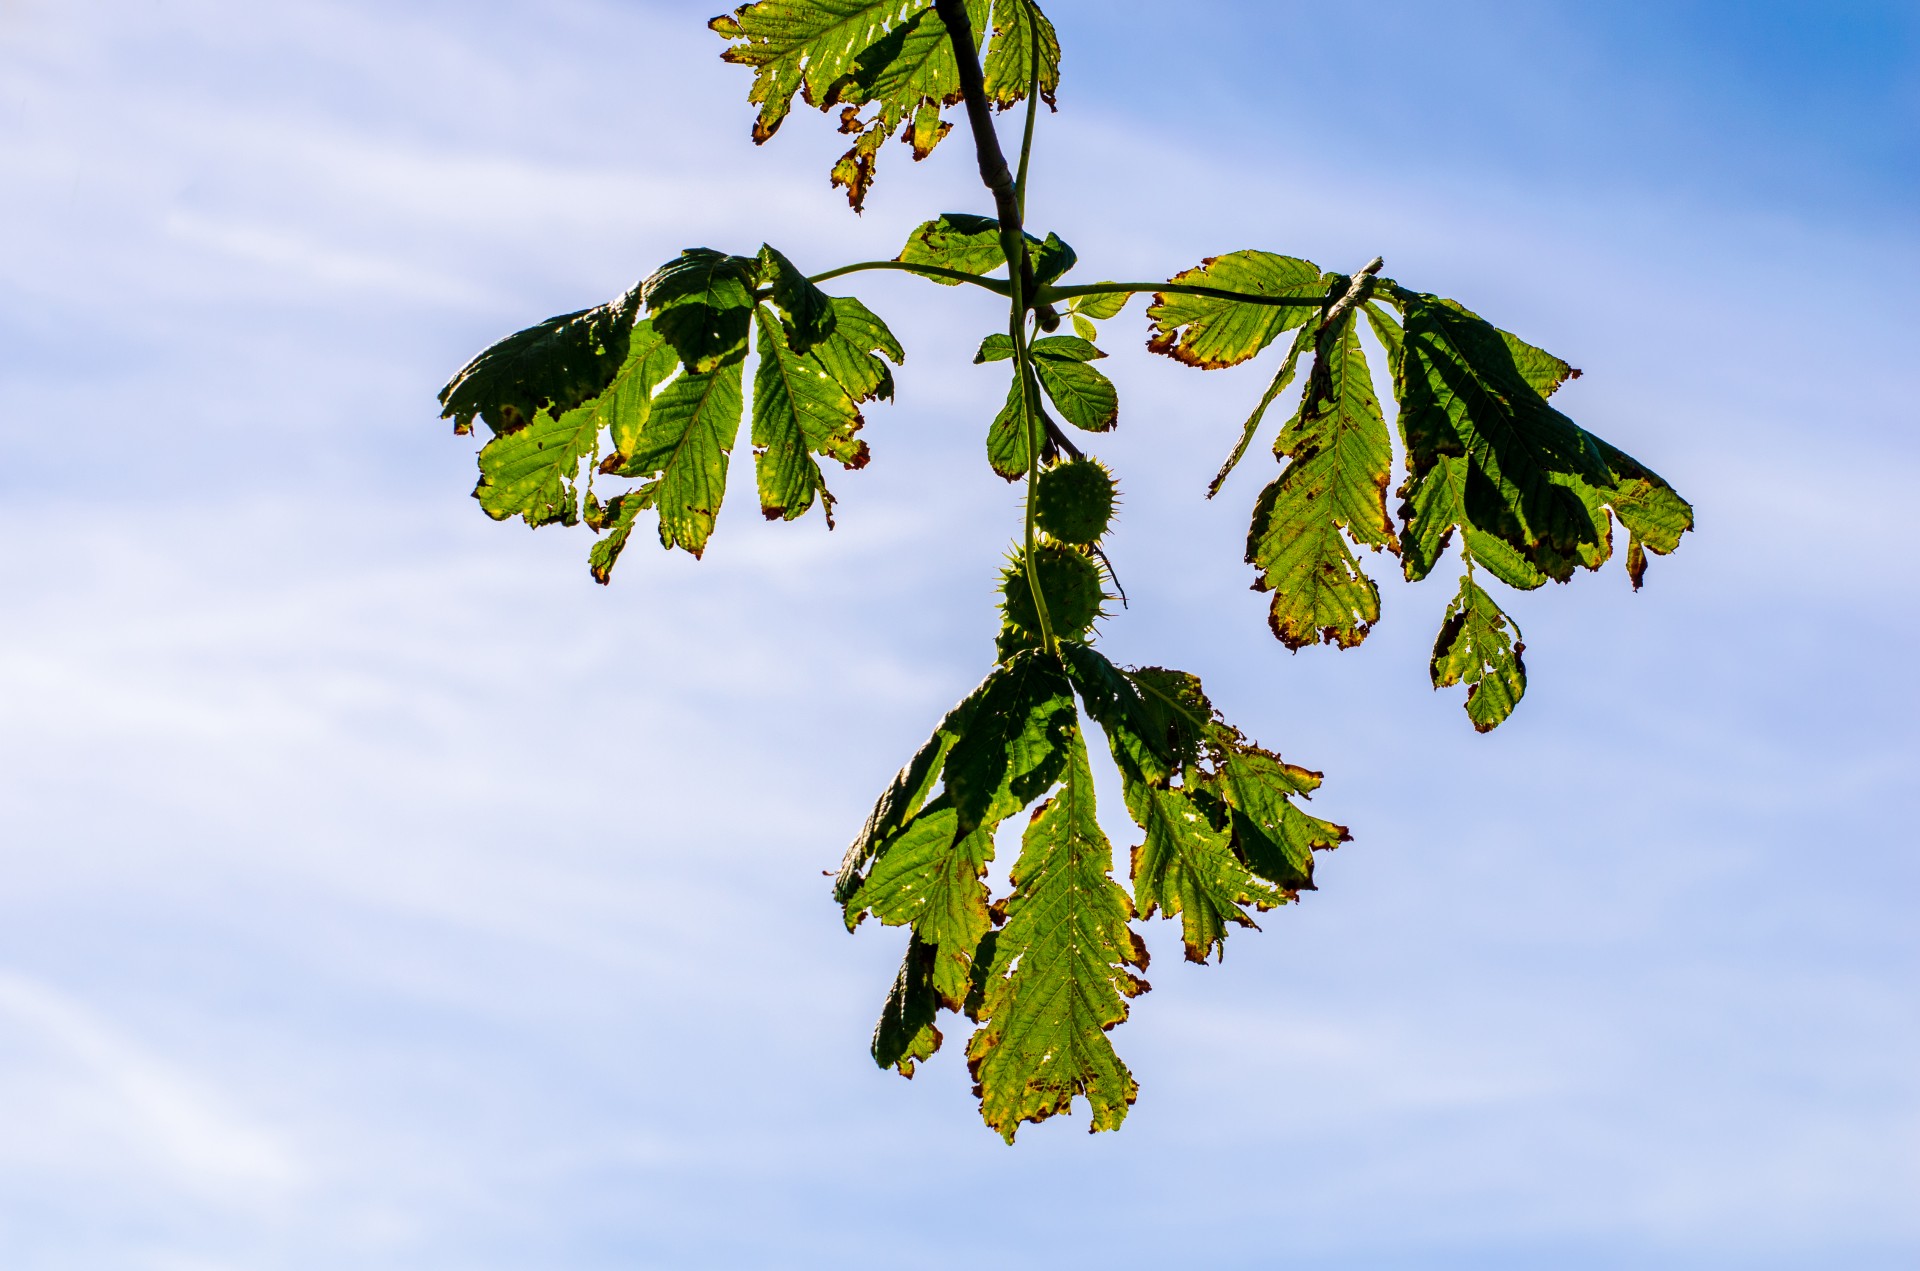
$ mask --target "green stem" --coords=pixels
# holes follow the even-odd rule
[[[1027,21],[1032,67],[1021,151],[1018,162],[1015,189],[1016,200],[1023,224],[1025,220],[1029,164],[1033,145],[1040,89],[1041,71],[1038,34],[1033,28],[1032,10],[1023,10]]]
[[[856,272],[872,270],[893,270],[914,273],[922,276],[972,284],[983,287],[1001,296],[1010,296],[1008,281],[941,267],[898,261],[868,261],[843,266],[809,277],[808,281],[815,284]]]
[[[1145,282],[1131,283],[1102,282],[1065,286],[1047,286],[1040,289],[1034,303],[1044,305],[1075,297],[1123,293],[1132,294],[1145,292],[1194,295],[1264,306],[1320,308],[1326,298],[1322,295],[1306,296],[1275,296],[1240,292],[1197,285],[1168,282]]]
[[[1027,337],[1025,310],[1021,302],[1019,274],[1013,274],[1014,292],[1011,305],[1009,333],[1015,347],[1015,370],[1021,389],[1022,422],[1028,449],[1024,527],[1024,559],[1026,576],[1040,626],[1043,648],[1050,654],[1057,655],[1058,649],[1045,596],[1039,580],[1037,562],[1037,485],[1041,444],[1038,426],[1039,413]]]

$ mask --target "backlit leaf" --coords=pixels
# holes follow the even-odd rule
[[[1217,826],[1184,789],[1159,789],[1143,782],[1128,782],[1124,791],[1131,816],[1145,833],[1144,843],[1134,849],[1131,863],[1135,902],[1142,917],[1150,917],[1158,910],[1181,919],[1186,959],[1203,964],[1211,954],[1223,954],[1227,924],[1257,928],[1247,908],[1267,909],[1286,903],[1290,897],[1258,881],[1234,852],[1229,832]]]
[[[657,474],[659,485],[656,500],[662,546],[680,546],[697,557],[703,553],[724,495],[729,455],[737,435],[742,411],[743,362],[737,358],[706,373],[684,373],[655,397],[649,419],[625,470],[628,474]]]
[[[933,988],[932,977],[936,950],[915,936],[910,936],[907,952],[872,1039],[871,1051],[878,1066],[895,1068],[910,1080],[917,1062],[927,1060],[939,1047],[943,1038],[934,1023],[941,1004]]]
[[[580,406],[557,418],[542,410],[527,427],[495,437],[479,453],[480,478],[473,494],[490,517],[499,520],[521,515],[530,526],[558,523],[572,525],[578,520],[579,494],[575,481],[596,450],[599,428],[592,406]]]
[[[732,256],[707,248],[691,248],[651,276],[644,285],[644,298],[654,329],[672,345],[689,371],[704,373],[745,352],[754,301],[753,290],[760,269],[757,260]]]
[[[474,415],[478,415],[496,435],[527,427],[542,409],[558,418],[604,391],[619,372],[627,357],[629,336],[641,303],[638,288],[605,305],[555,317],[501,340],[475,357],[441,390],[442,418],[454,419],[456,433],[469,433]]]
[[[1042,387],[1066,420],[1080,428],[1096,432],[1110,430],[1118,420],[1118,394],[1112,382],[1079,354],[1078,348],[1090,349],[1092,357],[1104,356],[1079,337],[1052,337],[1034,342],[1032,365]]]
[[[780,252],[770,246],[762,245],[759,259],[761,280],[770,288],[772,302],[786,319],[789,331],[789,343],[794,352],[804,354],[832,332],[836,316],[830,299]]]
[[[797,332],[763,306],[758,312],[758,363],[754,381],[752,437],[756,458],[756,476],[763,514],[769,519],[796,519],[821,498],[831,527],[833,501],[815,455],[830,457],[849,470],[864,467],[869,457],[868,446],[855,435],[865,422],[853,398],[813,355],[794,351]]]
[[[656,482],[647,484],[617,496],[601,506],[589,497],[587,521],[594,530],[603,534],[589,552],[590,571],[595,581],[604,585],[610,582],[611,571],[627,545],[640,512],[652,508],[658,487]]]
[[[1508,718],[1525,691],[1526,679],[1520,630],[1469,574],[1461,578],[1461,590],[1449,607],[1434,648],[1430,669],[1435,689],[1465,682],[1469,687],[1465,708],[1477,732],[1488,732]]]
[[[1255,589],[1273,592],[1269,625],[1283,643],[1295,650],[1323,640],[1347,648],[1359,643],[1379,616],[1379,593],[1353,556],[1352,543],[1377,548],[1398,546],[1383,503],[1391,458],[1390,438],[1373,389],[1354,314],[1348,313],[1336,329],[1319,333],[1315,369],[1297,412],[1280,433],[1275,449],[1287,466],[1260,496],[1253,515],[1245,558],[1259,570]]]
[[[1022,382],[1017,373],[1011,381],[1006,401],[990,426],[987,438],[987,452],[990,465],[997,474],[1010,481],[1024,477],[1028,471],[1031,453],[1031,438],[1026,417]]]
[[[1020,1125],[1067,1112],[1076,1096],[1090,1103],[1092,1131],[1118,1128],[1139,1087],[1110,1044],[1106,1032],[1128,1016],[1127,1001],[1150,987],[1128,969],[1146,967],[1146,948],[1129,926],[1133,906],[1111,875],[1112,847],[1097,822],[1092,776],[1078,728],[1071,730],[1061,789],[1033,816],[1011,875],[1014,887],[986,974],[979,1013],[982,1025],[969,1042],[967,1054],[986,1122],[1011,1143]]]
[[[992,16],[993,40],[983,66],[986,93],[1002,109],[1026,98],[1037,72],[1041,99],[1053,106],[1060,75],[1061,48],[1054,27],[1032,0],[994,0]]]
[[[1317,266],[1303,260],[1250,249],[1206,260],[1199,266],[1176,275],[1170,282],[1300,302],[1292,305],[1272,305],[1224,297],[1165,292],[1156,294],[1147,313],[1154,329],[1147,347],[1193,366],[1210,369],[1234,365],[1254,357],[1280,334],[1303,324],[1316,314],[1318,303],[1327,289],[1326,277]]]

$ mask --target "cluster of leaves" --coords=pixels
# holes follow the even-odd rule
[[[907,953],[872,1041],[874,1059],[909,1076],[942,1042],[936,1018],[945,1009],[978,1023],[966,1050],[985,1120],[1011,1142],[1020,1124],[1064,1113],[1075,1096],[1089,1101],[1093,1130],[1115,1128],[1137,1095],[1137,1085],[1105,1034],[1128,1015],[1127,1001],[1145,991],[1146,949],[1129,920],[1162,912],[1181,921],[1187,959],[1200,963],[1222,950],[1228,925],[1254,926],[1251,913],[1284,904],[1312,886],[1313,852],[1348,840],[1347,829],[1309,815],[1294,802],[1319,786],[1320,776],[1254,746],[1220,719],[1194,676],[1163,669],[1122,670],[1086,644],[1069,642],[1056,655],[1032,648],[1013,652],[953,711],[889,785],[844,860],[834,887],[851,930],[867,916],[912,929]],[[1131,853],[1131,897],[1112,879],[1113,849],[1098,821],[1081,711],[1100,726],[1122,778],[1127,810],[1145,838]],[[995,902],[983,881],[1001,824],[1036,802],[1011,873],[1012,893]]]
[[[897,134],[919,160],[927,157],[952,128],[942,113],[961,101],[960,71],[950,32],[932,0],[762,0],[711,20],[710,27],[730,42],[723,59],[754,70],[750,100],[760,108],[752,132],[757,144],[772,137],[790,112],[795,95],[821,111],[839,110],[839,130],[855,139],[831,171],[832,184],[844,188],[853,210],[860,211],[873,181],[880,146]],[[964,0],[976,57],[982,52],[985,95],[994,106],[1005,110],[1036,90],[1051,105],[1059,81],[1060,47],[1053,25],[1031,0]]]
[[[1249,361],[1290,330],[1295,335],[1208,495],[1216,494],[1305,359],[1310,367],[1295,410],[1273,445],[1284,468],[1256,500],[1246,550],[1259,590],[1271,592],[1270,626],[1291,650],[1322,642],[1346,648],[1359,644],[1380,616],[1380,592],[1354,555],[1357,547],[1397,554],[1409,582],[1427,577],[1458,533],[1465,572],[1433,652],[1434,686],[1468,683],[1467,711],[1476,729],[1487,732],[1508,717],[1526,685],[1517,627],[1476,579],[1475,566],[1523,591],[1600,567],[1613,554],[1613,518],[1628,530],[1627,568],[1636,591],[1643,583],[1648,553],[1669,554],[1693,523],[1692,509],[1660,476],[1562,415],[1546,400],[1579,370],[1488,322],[1454,301],[1410,290],[1366,271],[1348,278],[1302,260],[1254,250],[1206,260],[1170,282],[1212,294],[1162,291],[1149,310],[1150,348],[1198,368],[1215,369]],[[1386,353],[1405,463],[1396,523],[1386,508],[1393,447],[1359,332],[1362,314]]]
[[[758,0],[714,21],[730,61],[753,68],[754,140],[772,137],[798,97],[839,117],[854,144],[830,174],[858,210],[871,184],[879,143],[897,134],[924,158],[950,129],[942,112],[964,100],[999,219],[953,212],[919,226],[896,258],[805,276],[771,246],[750,257],[690,248],[619,299],[522,330],[477,356],[441,393],[442,413],[464,434],[477,416],[490,428],[475,495],[491,517],[592,528],[591,572],[605,583],[643,511],[656,513],[661,544],[701,555],[711,538],[749,394],[758,499],[767,518],[794,520],[818,502],[833,524],[822,460],[865,466],[862,404],[891,396],[903,349],[867,307],[817,284],[862,269],[908,270],[941,285],[975,284],[1010,299],[1008,327],[981,340],[973,361],[1012,370],[1006,403],[985,429],[990,470],[1029,485],[1025,538],[1007,570],[996,664],[892,781],[845,857],[834,890],[850,930],[869,916],[910,930],[905,958],[872,1041],[874,1060],[908,1076],[941,1045],[940,1013],[962,1014],[975,1026],[965,1050],[986,1123],[1007,1138],[1086,1099],[1094,1131],[1118,1126],[1138,1087],[1106,1036],[1148,986],[1137,918],[1177,919],[1189,961],[1221,957],[1228,930],[1313,888],[1313,853],[1348,840],[1348,830],[1304,811],[1321,775],[1285,762],[1226,723],[1191,674],[1116,665],[1093,647],[1111,570],[1099,543],[1114,505],[1111,476],[1072,439],[1116,428],[1121,402],[1094,340],[1135,293],[1151,292],[1148,348],[1204,370],[1242,365],[1287,336],[1277,369],[1209,492],[1216,494],[1304,369],[1299,391],[1272,447],[1281,469],[1255,500],[1245,555],[1286,647],[1359,645],[1380,617],[1380,590],[1361,565],[1360,549],[1395,554],[1408,580],[1424,579],[1456,542],[1465,570],[1430,659],[1435,687],[1467,685],[1466,713],[1483,733],[1507,719],[1526,688],[1521,633],[1480,579],[1529,590],[1608,561],[1619,520],[1632,584],[1692,526],[1692,509],[1658,475],[1565,417],[1547,401],[1577,370],[1448,300],[1378,277],[1379,261],[1350,276],[1268,251],[1234,251],[1161,282],[1066,284],[1074,249],[1023,230],[1025,147],[1016,184],[992,136],[992,112],[1020,101],[1053,103],[1061,57],[1055,30],[1032,0]],[[1123,887],[1095,807],[1087,724],[1105,736],[1138,835]],[[1389,514],[1395,447],[1362,339],[1362,321],[1384,352],[1405,467]],[[1003,897],[985,882],[1002,827],[1032,807]],[[624,483],[603,499],[595,480]]]
[[[823,457],[855,470],[869,461],[860,404],[894,394],[888,358],[898,365],[905,354],[885,324],[855,298],[827,296],[771,246],[750,259],[699,247],[685,251],[633,291],[603,306],[550,319],[488,348],[458,373],[440,394],[444,414],[464,434],[477,414],[495,435],[480,453],[476,499],[495,520],[519,516],[531,525],[586,523],[607,533],[591,551],[592,573],[605,583],[643,510],[657,513],[660,543],[702,555],[713,530],[744,408],[744,370],[750,339],[758,358],[752,386],[752,440],[761,508],[767,519],[798,519],[819,500],[831,525],[833,501],[819,462]],[[596,475],[637,481],[602,501],[592,487]]]

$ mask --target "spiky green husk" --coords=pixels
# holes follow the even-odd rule
[[[1062,542],[1080,545],[1092,544],[1102,536],[1110,523],[1115,501],[1115,483],[1106,466],[1096,459],[1082,458],[1058,464],[1042,471],[1037,481],[1035,515],[1040,528],[1053,538]]]
[[[1095,620],[1102,616],[1105,597],[1099,568],[1083,549],[1060,543],[1048,543],[1038,546],[1034,560],[1040,588],[1045,598],[1053,633],[1058,639],[1083,640]],[[1039,635],[1040,624],[1026,572],[1025,550],[1015,553],[1002,577],[1003,612],[1010,623],[1029,634]]]

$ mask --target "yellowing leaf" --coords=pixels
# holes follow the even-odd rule
[[[1461,578],[1461,590],[1449,607],[1434,648],[1430,669],[1435,689],[1462,683],[1469,685],[1465,708],[1477,732],[1488,732],[1509,717],[1527,687],[1520,630],[1469,574]]]
[[[980,1027],[968,1044],[968,1059],[986,1123],[1011,1143],[1020,1125],[1067,1112],[1076,1096],[1089,1101],[1092,1131],[1118,1129],[1139,1088],[1108,1040],[1107,1031],[1128,1017],[1127,1001],[1150,987],[1128,969],[1147,966],[1146,948],[1129,927],[1132,905],[1111,876],[1112,847],[1098,824],[1085,746],[1076,728],[1067,741],[1068,758],[1060,790],[1032,817],[1011,876],[1014,888],[981,990]]]
[[[1243,295],[1205,295],[1168,291],[1156,294],[1147,314],[1154,328],[1147,347],[1187,364],[1207,369],[1231,366],[1254,357],[1279,335],[1313,318],[1327,285],[1320,268],[1304,260],[1249,249],[1210,259],[1170,279],[1171,283]],[[1291,301],[1287,304],[1260,303],[1262,299]]]
[[[1383,503],[1392,453],[1386,425],[1374,393],[1354,314],[1349,313],[1335,329],[1318,333],[1315,369],[1295,416],[1282,431],[1274,449],[1287,465],[1255,504],[1245,558],[1259,570],[1255,589],[1273,592],[1269,620],[1276,637],[1293,650],[1322,640],[1347,648],[1359,643],[1379,616],[1379,591],[1354,558],[1349,542],[1376,548],[1398,546]]]

